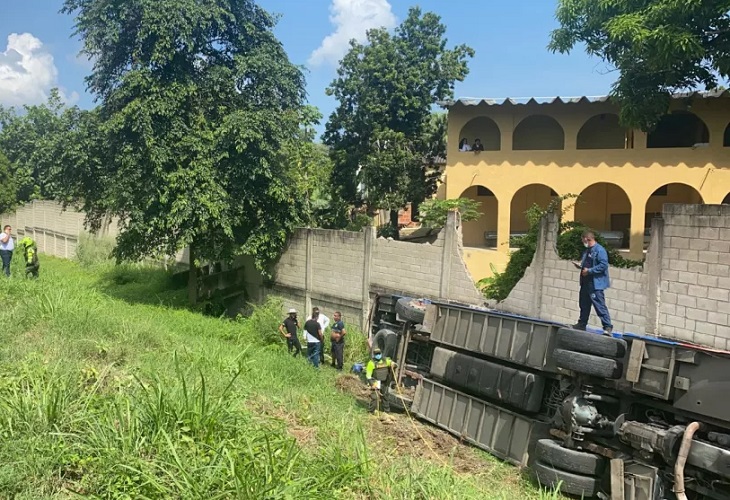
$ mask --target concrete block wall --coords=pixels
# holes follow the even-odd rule
[[[662,219],[654,221],[650,246],[643,267],[634,269],[610,268],[611,287],[606,292],[607,303],[616,331],[655,335],[721,349],[730,349],[730,205],[665,205]],[[555,246],[557,235],[557,216],[553,215],[543,220],[536,254],[530,267],[507,299],[493,307],[514,313],[538,317],[567,324],[574,324],[578,317],[579,274],[572,264],[559,258]],[[601,327],[592,313],[590,326]]]
[[[376,289],[404,294],[414,294],[418,296],[438,297],[440,292],[440,277],[445,234],[443,230],[435,243],[413,243],[390,240],[379,238],[375,242],[370,283]]]
[[[375,228],[369,228],[360,233],[314,229],[299,229],[292,235],[289,245],[274,268],[272,281],[264,285],[267,294],[274,294],[284,298],[284,308],[294,307],[307,314],[315,305],[331,317],[333,311],[338,309],[345,315],[345,320],[361,327],[367,323],[372,294],[377,293],[389,293],[451,300],[474,305],[483,305],[485,301],[468,272],[462,257],[460,223],[457,213],[449,215],[447,226],[433,243],[417,243],[397,241],[375,237]]]
[[[663,336],[722,349],[730,349],[730,205],[666,205],[664,212],[664,261],[660,282],[660,305],[658,323],[658,333]]]

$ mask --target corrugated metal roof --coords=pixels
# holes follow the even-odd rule
[[[601,96],[590,96],[562,97],[558,96],[548,97],[496,98],[484,98],[466,97],[439,103],[444,107],[449,107],[459,104],[465,106],[475,106],[479,105],[498,106],[541,105],[564,104],[593,103],[600,103],[609,101],[612,98],[606,94]],[[726,90],[718,90],[716,91],[674,93],[672,99],[703,98],[722,98],[730,97],[730,92]]]

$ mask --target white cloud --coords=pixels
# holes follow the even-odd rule
[[[330,9],[330,20],[335,27],[334,32],[324,38],[320,46],[311,55],[308,62],[311,66],[319,66],[326,63],[336,65],[349,49],[349,41],[354,39],[361,43],[365,41],[367,31],[374,28],[384,27],[389,29],[395,27],[397,21],[388,0],[333,0]]]
[[[46,49],[41,41],[30,33],[17,34],[13,33],[8,36],[6,49],[0,53],[0,104],[15,106],[27,104],[37,104],[45,101],[49,94],[49,90],[57,85],[58,73],[53,57]],[[66,102],[75,102],[79,98],[78,93],[74,92],[69,95],[61,94]]]

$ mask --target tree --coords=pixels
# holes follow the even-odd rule
[[[420,208],[420,215],[421,221],[424,226],[433,228],[444,227],[447,220],[448,212],[452,210],[458,210],[462,221],[471,221],[479,219],[482,215],[479,209],[481,203],[468,198],[459,198],[442,200],[432,199],[423,202]]]
[[[321,122],[322,115],[316,107],[308,105],[302,108],[299,119],[300,125],[297,135],[285,145],[283,152],[286,160],[292,167],[292,182],[298,195],[302,202],[301,221],[308,227],[320,227],[328,225],[330,217],[331,201],[331,190],[330,186],[332,171],[332,162],[329,156],[329,150],[325,145],[314,142],[316,135],[315,126]]]
[[[303,73],[289,61],[281,44],[273,34],[275,19],[252,0],[65,0],[63,12],[76,16],[76,32],[83,40],[83,53],[95,63],[86,84],[101,102],[97,114],[86,117],[82,126],[96,131],[101,141],[87,144],[76,153],[84,158],[82,171],[76,175],[83,192],[78,194],[90,227],[97,230],[107,215],[118,216],[120,231],[115,249],[116,260],[136,260],[146,256],[170,255],[189,245],[193,260],[225,260],[244,252],[253,256],[261,270],[277,257],[297,219],[302,202],[290,182],[292,166],[283,160],[281,150],[296,135],[304,91]],[[90,159],[86,153],[100,147]]]
[[[391,223],[397,231],[397,210],[410,202],[419,203],[435,192],[440,174],[432,168],[435,149],[440,149],[433,133],[439,122],[431,117],[433,104],[452,97],[455,82],[464,80],[468,72],[466,60],[475,53],[464,44],[453,49],[446,49],[445,27],[434,13],[423,14],[419,8],[411,8],[404,22],[391,35],[385,28],[368,31],[366,44],[351,41],[349,51],[341,61],[337,77],[326,90],[340,102],[327,123],[324,140],[333,150],[332,158],[334,162],[333,181],[341,198],[356,205],[363,202],[373,209],[391,210]],[[366,187],[362,196],[358,191],[358,184]]]
[[[40,105],[24,106],[23,113],[19,113],[13,108],[4,108],[0,106],[0,148],[6,155],[11,164],[9,168],[17,188],[17,201],[24,202],[40,198],[48,199],[63,195],[61,170],[59,160],[59,156],[66,144],[64,135],[70,126],[70,120],[78,110],[74,108],[67,108],[63,102],[57,89],[53,89],[46,103]]]
[[[615,67],[620,72],[611,94],[621,106],[621,120],[624,125],[639,128],[645,131],[651,130],[668,109],[671,93],[678,91],[703,87],[708,90],[718,88],[718,79],[727,79],[730,69],[730,0],[686,1],[663,0],[560,0],[556,15],[561,27],[553,31],[549,48],[554,52],[567,53],[578,44],[585,44],[587,53],[601,58]]]
[[[17,185],[12,171],[10,162],[4,154],[0,151],[0,214],[4,214],[14,209],[17,204]]]

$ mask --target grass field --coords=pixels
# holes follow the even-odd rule
[[[110,498],[185,498],[300,499],[304,498],[523,499],[553,498],[552,494],[542,493],[513,469],[433,428],[399,415],[380,418],[368,415],[362,404],[362,387],[351,375],[338,375],[328,367],[316,372],[301,359],[292,359],[275,333],[281,308],[274,302],[256,309],[251,317],[237,321],[206,317],[185,309],[186,290],[176,289],[170,275],[159,269],[113,265],[84,258],[85,264],[43,257],[40,281],[23,280],[20,261],[16,259],[16,275],[0,284],[0,497],[22,499],[97,497]]]

